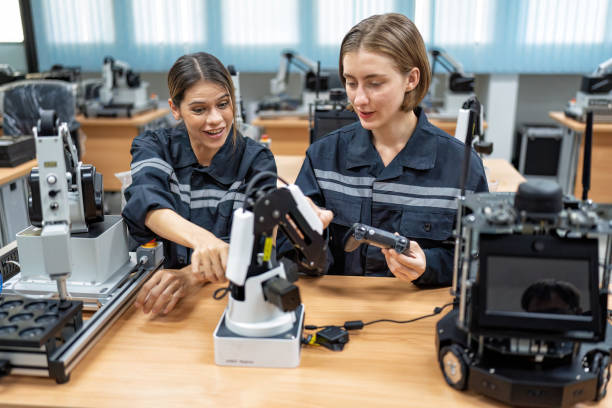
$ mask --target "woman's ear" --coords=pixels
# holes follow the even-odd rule
[[[181,118],[180,111],[178,107],[174,104],[171,98],[169,98],[168,101],[172,114],[175,120],[179,121]]]
[[[415,67],[414,67],[406,74],[405,81],[405,92],[410,92],[415,89],[418,85],[420,80],[420,72],[419,68]]]

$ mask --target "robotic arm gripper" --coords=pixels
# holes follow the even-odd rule
[[[240,208],[235,211],[231,233],[229,255],[226,275],[230,282],[231,293],[225,316],[225,322],[229,330],[242,336],[255,337],[273,336],[289,331],[296,321],[296,316],[294,312],[301,304],[299,289],[288,280],[284,265],[276,260],[272,245],[274,230],[277,225],[281,228],[303,259],[302,264],[315,275],[323,275],[327,261],[327,245],[323,235],[322,223],[298,187],[293,184],[285,187],[262,190],[258,192],[249,209]]]

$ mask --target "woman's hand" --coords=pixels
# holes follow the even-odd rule
[[[226,281],[225,273],[227,265],[227,261],[229,249],[229,245],[225,242],[213,236],[211,236],[203,242],[193,246],[193,250],[191,260],[191,271],[195,279],[200,281],[221,282]]]
[[[420,277],[425,272],[426,266],[426,258],[424,253],[417,242],[411,240],[409,253],[407,255],[401,254],[392,249],[382,249],[382,253],[384,254],[389,270],[398,278],[405,281],[412,281]]]
[[[321,221],[323,225],[323,229],[326,229],[328,227],[332,220],[334,215],[332,211],[319,207],[315,204],[313,202],[309,197],[306,197],[306,198],[317,215]]]
[[[174,308],[181,298],[188,294],[190,289],[198,284],[200,281],[195,278],[190,269],[190,266],[180,269],[162,269],[156,272],[143,286],[138,294],[134,305],[139,308],[145,313],[151,312],[154,316],[160,314],[167,314]]]

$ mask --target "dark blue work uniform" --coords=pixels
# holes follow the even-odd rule
[[[379,276],[392,276],[380,248],[364,245],[352,253],[344,253],[344,236],[353,223],[359,222],[391,232],[396,232],[418,242],[426,255],[426,272],[413,283],[421,285],[450,285],[452,278],[452,267],[454,243],[452,237],[457,208],[456,199],[460,194],[460,178],[465,146],[462,142],[429,123],[421,108],[416,108],[418,123],[408,142],[396,157],[385,167],[372,142],[372,134],[357,122],[333,132],[310,146],[296,183],[318,205],[333,211],[334,217],[329,227],[331,259],[329,274]],[[473,150],[469,178],[465,193],[489,191],[481,159]]]
[[[237,134],[235,143],[232,142],[233,128],[230,132],[225,143],[213,158],[209,166],[204,167],[199,164],[190,144],[188,133],[183,124],[176,128],[148,131],[134,139],[131,150],[132,158],[131,169],[132,183],[125,192],[126,204],[122,214],[134,239],[140,244],[147,242],[157,236],[145,226],[145,215],[152,210],[167,208],[173,210],[181,216],[209,231],[220,239],[229,242],[230,228],[234,210],[243,204],[245,185],[256,174],[262,171],[270,171],[276,173],[276,166],[273,155],[268,149],[252,140]],[[166,261],[165,268],[180,268],[189,264],[191,257],[191,249],[163,239]],[[276,179],[267,179],[262,184],[276,183]]]

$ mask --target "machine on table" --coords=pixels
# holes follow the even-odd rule
[[[299,253],[302,265],[308,273],[317,276],[323,274],[327,264],[327,244],[323,236],[322,223],[298,187],[294,185],[277,188],[274,184],[255,189],[255,183],[265,177],[276,178],[276,174],[264,172],[253,178],[246,190],[245,207],[235,210],[233,219],[226,276],[230,282],[228,304],[214,332],[215,362],[220,365],[268,367],[294,367],[299,366],[304,314],[298,287],[291,283],[296,279],[291,272],[298,272],[288,267],[295,264],[277,261],[273,244],[275,229],[278,225]]]
[[[346,92],[343,88],[334,88],[329,91],[329,100],[316,100],[309,110],[309,121],[310,143],[311,144],[332,132],[342,127],[350,124],[359,120],[358,116],[352,111],[346,108],[348,104]]]
[[[102,83],[92,83],[84,92],[87,98],[81,110],[86,117],[128,117],[157,108],[157,100],[148,97],[148,83],[140,80],[140,75],[132,71],[129,65],[125,62],[117,60],[111,57],[105,57],[102,69]]]
[[[0,85],[11,82],[19,80],[25,79],[25,74],[14,70],[10,65],[6,64],[0,64]]]
[[[435,81],[436,66],[439,64],[448,72],[449,76],[447,85],[444,91],[444,96],[442,101],[435,99],[430,95],[430,102],[432,106],[432,111],[427,113],[430,117],[440,119],[456,119],[459,111],[465,100],[474,95],[474,75],[465,73],[461,64],[441,49],[434,48],[430,50],[432,62],[432,81]],[[430,88],[435,90],[435,85]]]
[[[260,136],[260,131],[258,127],[245,122],[245,110],[240,90],[240,75],[233,65],[229,65],[227,68],[231,76],[235,91],[235,101],[236,105],[235,109],[236,127],[239,132],[244,136],[252,139],[259,142]]]
[[[612,123],[612,57],[606,61],[600,64],[596,70],[590,75],[582,77],[580,91],[577,92],[575,100],[570,101],[565,111],[565,116],[584,122],[588,111],[593,112],[595,122]]]
[[[2,125],[4,135],[0,139],[0,166],[8,166],[12,167],[35,158],[36,152],[32,130],[37,124],[40,119],[41,110],[52,109],[56,112],[61,121],[67,123],[73,141],[79,154],[78,136],[79,124],[76,119],[77,84],[57,79],[29,79],[25,80],[14,81],[0,87],[0,108],[3,116]]]
[[[257,110],[260,117],[274,117],[284,115],[294,116],[298,115],[307,116],[310,105],[314,104],[317,99],[325,100],[329,99],[329,91],[332,87],[340,85],[339,78],[336,72],[322,71],[319,63],[300,55],[294,51],[286,50],[281,54],[281,62],[276,76],[270,80],[270,89],[271,97],[267,98],[260,102]],[[303,84],[301,92],[301,99],[298,100],[289,98],[287,94],[287,89],[289,82],[289,74],[291,65],[295,65],[304,73]]]
[[[493,143],[486,140],[484,128],[484,111],[483,107],[475,96],[471,96],[465,101],[457,112],[457,124],[454,137],[465,143],[469,125],[470,125],[470,114],[472,111],[477,112],[473,122],[471,123],[474,127],[472,133],[472,145],[477,153],[482,157],[485,155],[490,155],[493,150]]]
[[[40,72],[34,73],[30,73],[26,75],[26,79],[49,79],[60,80],[76,84],[80,83],[81,79],[81,70],[80,66],[66,66],[59,64],[55,64],[47,71]]]
[[[589,186],[588,175],[582,180],[586,190],[581,200],[562,195],[561,189],[556,183],[545,180],[520,184],[517,193],[482,193],[465,196],[465,181],[468,177],[470,150],[466,147],[458,210],[452,292],[455,297],[454,309],[441,319],[436,325],[436,343],[439,354],[439,363],[447,383],[458,390],[469,389],[512,405],[545,407],[566,406],[589,400],[599,401],[605,396],[610,374],[610,357],[612,349],[612,334],[608,317],[608,291],[612,251],[612,205],[598,205],[586,199]],[[592,114],[588,114],[585,170],[589,166]],[[468,129],[473,129],[478,112],[475,108],[470,110]],[[471,145],[472,131],[468,132],[467,145]]]
[[[102,175],[92,166],[79,163],[66,123],[59,124],[54,111],[42,111],[39,126],[34,130],[39,168],[33,168],[29,178],[30,194],[29,203],[30,219],[33,225],[17,234],[17,247],[20,272],[5,282],[0,302],[0,374],[21,374],[53,377],[58,383],[68,381],[70,373],[83,356],[131,303],[135,293],[162,261],[161,244],[153,245],[149,248],[138,247],[135,259],[130,259],[127,230],[120,216],[104,216]],[[83,323],[81,312],[84,308],[96,311],[89,320]]]

